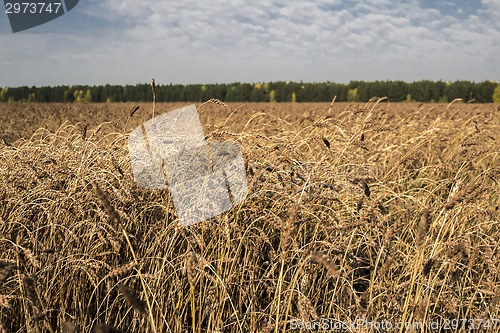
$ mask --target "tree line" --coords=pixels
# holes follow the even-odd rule
[[[451,82],[423,80],[414,82],[394,81],[352,81],[348,83],[321,82],[315,83],[293,82],[235,83],[225,84],[221,83],[209,84],[176,84],[156,85],[155,90],[156,102],[196,102],[205,101],[211,98],[215,98],[225,102],[330,102],[336,95],[336,102],[366,102],[373,97],[387,97],[390,102],[410,101],[425,102],[449,102],[459,97],[467,102],[490,103],[500,101],[500,84],[493,81],[476,82],[468,81],[459,81]],[[108,102],[151,102],[153,97],[151,84],[124,85],[107,85],[94,86],[82,85],[67,86],[19,87],[0,87],[0,102],[60,102],[64,103],[79,102],[93,103]]]

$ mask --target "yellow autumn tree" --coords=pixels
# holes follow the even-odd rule
[[[500,103],[500,83],[494,90],[492,98],[494,103]]]
[[[271,90],[269,94],[269,102],[273,103],[276,102],[276,94],[275,90]]]

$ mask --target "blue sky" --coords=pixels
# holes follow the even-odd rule
[[[322,81],[347,82],[351,80],[471,80],[475,81],[492,80],[500,81],[500,0],[443,1],[423,0],[392,1],[386,0],[340,1],[252,0],[173,1],[143,0],[80,0],[79,5],[62,17],[39,27],[23,32],[12,34],[5,11],[0,12],[0,86],[83,84],[125,84],[148,83],[154,77],[158,83],[192,83],[284,81]]]

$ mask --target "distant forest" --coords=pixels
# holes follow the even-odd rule
[[[500,92],[500,85],[493,81],[476,82],[466,81],[449,82],[424,80],[409,83],[402,81],[376,81],[372,82],[352,81],[346,84],[329,82],[315,83],[291,82],[241,83],[221,84],[178,84],[156,85],[155,92],[157,102],[199,102],[214,98],[227,102],[330,102],[336,95],[336,102],[365,102],[374,97],[387,97],[390,102],[408,101],[427,102],[449,102],[457,98],[461,98],[466,102],[491,103]],[[0,87],[0,102],[59,102],[63,103],[80,102],[86,103],[113,102],[149,102],[153,99],[151,84],[138,84],[136,85],[73,86],[37,87]]]

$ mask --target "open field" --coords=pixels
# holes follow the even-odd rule
[[[208,141],[231,141],[239,144],[245,157],[249,193],[246,200],[219,217],[188,227],[180,227],[168,190],[143,190],[134,185],[127,148],[127,133],[151,117],[151,104],[143,104],[131,118],[132,104],[0,104],[0,154],[0,332],[286,332],[309,323],[324,331],[333,331],[333,320],[344,322],[363,320],[382,325],[437,323],[453,332],[482,325],[493,332],[500,331],[500,111],[496,105],[391,103],[373,101],[366,104],[232,104],[226,107],[210,103],[198,109]],[[187,104],[156,104],[156,115]],[[352,332],[376,332],[374,326],[352,328]]]

